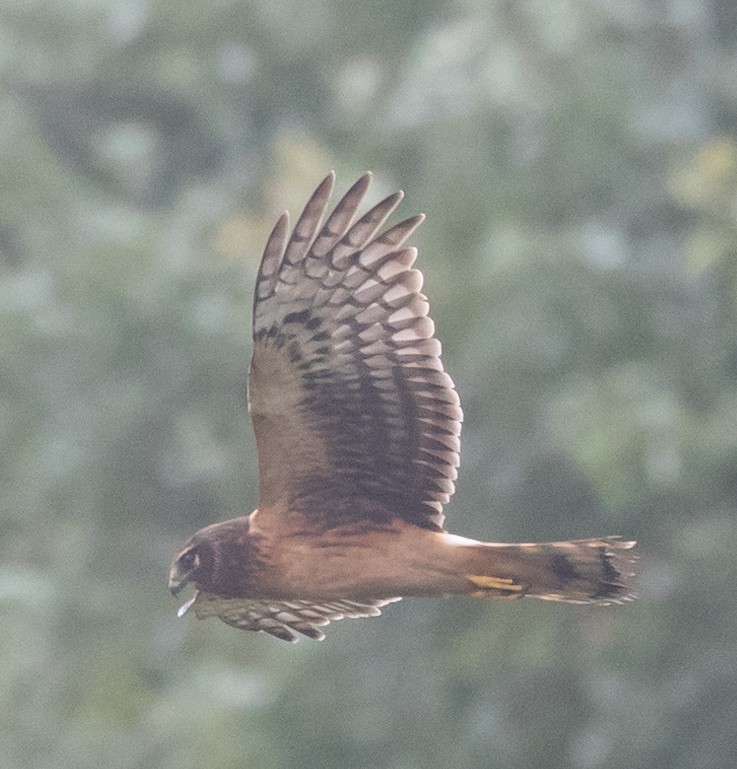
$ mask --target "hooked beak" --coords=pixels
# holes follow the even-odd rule
[[[169,579],[169,589],[173,596],[177,596],[188,584],[193,572],[193,570],[181,574],[175,563],[170,572]]]
[[[173,596],[177,596],[189,583],[195,569],[183,573],[182,574],[175,563],[170,571],[169,580],[169,588]],[[194,596],[184,603],[179,609],[177,613],[177,617],[182,617],[196,600],[199,593],[197,591]]]

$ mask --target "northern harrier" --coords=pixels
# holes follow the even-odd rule
[[[268,239],[256,282],[253,311],[253,352],[249,380],[250,409],[258,449],[259,507],[249,515],[210,525],[193,535],[173,561],[168,585],[175,596],[189,583],[198,591],[179,611],[180,616],[192,605],[198,618],[214,616],[237,628],[265,632],[284,640],[297,641],[295,631],[320,641],[330,620],[380,615],[379,607],[407,596],[467,594],[479,597],[530,597],[576,603],[610,603],[628,600],[632,543],[615,537],[536,544],[485,543],[450,534],[443,529],[443,507],[453,494],[459,458],[462,413],[451,377],[444,371],[420,271],[411,268],[418,251],[402,245],[425,218],[420,214],[383,230],[382,225],[401,200],[401,191],[388,197],[354,222],[356,212],[371,180],[368,174],[358,180],[321,225],[335,178],[330,173],[313,194],[290,235],[286,213],[281,216]]]

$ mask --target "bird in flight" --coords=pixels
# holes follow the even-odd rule
[[[253,306],[253,353],[249,376],[249,406],[258,450],[259,502],[253,513],[207,526],[194,534],[174,558],[168,582],[174,596],[191,584],[197,593],[178,610],[181,617],[191,606],[198,618],[216,617],[239,629],[265,632],[285,641],[297,641],[297,633],[322,641],[324,626],[337,619],[380,615],[380,608],[405,596],[533,597],[554,601],[608,604],[629,600],[633,542],[614,537],[542,543],[493,544],[447,533],[442,509],[453,493],[459,459],[462,412],[452,378],[445,372],[426,297],[421,292],[424,276],[412,267],[418,250],[403,245],[425,218],[419,214],[384,229],[384,223],[402,199],[401,191],[389,196],[358,218],[356,214],[372,178],[369,173],[358,179],[324,220],[335,177],[331,172],[317,187],[290,234],[288,213],[281,215],[268,239],[257,276]]]

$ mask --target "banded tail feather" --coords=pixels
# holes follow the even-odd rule
[[[533,597],[545,600],[584,604],[588,603],[609,604],[632,600],[631,582],[634,575],[632,549],[636,543],[616,537],[597,538],[543,543],[496,544],[487,542],[475,548],[469,559],[469,590],[475,597]]]

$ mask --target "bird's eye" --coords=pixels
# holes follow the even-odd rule
[[[195,568],[199,565],[199,555],[195,547],[183,553],[179,560],[181,568],[186,571],[189,571]]]

